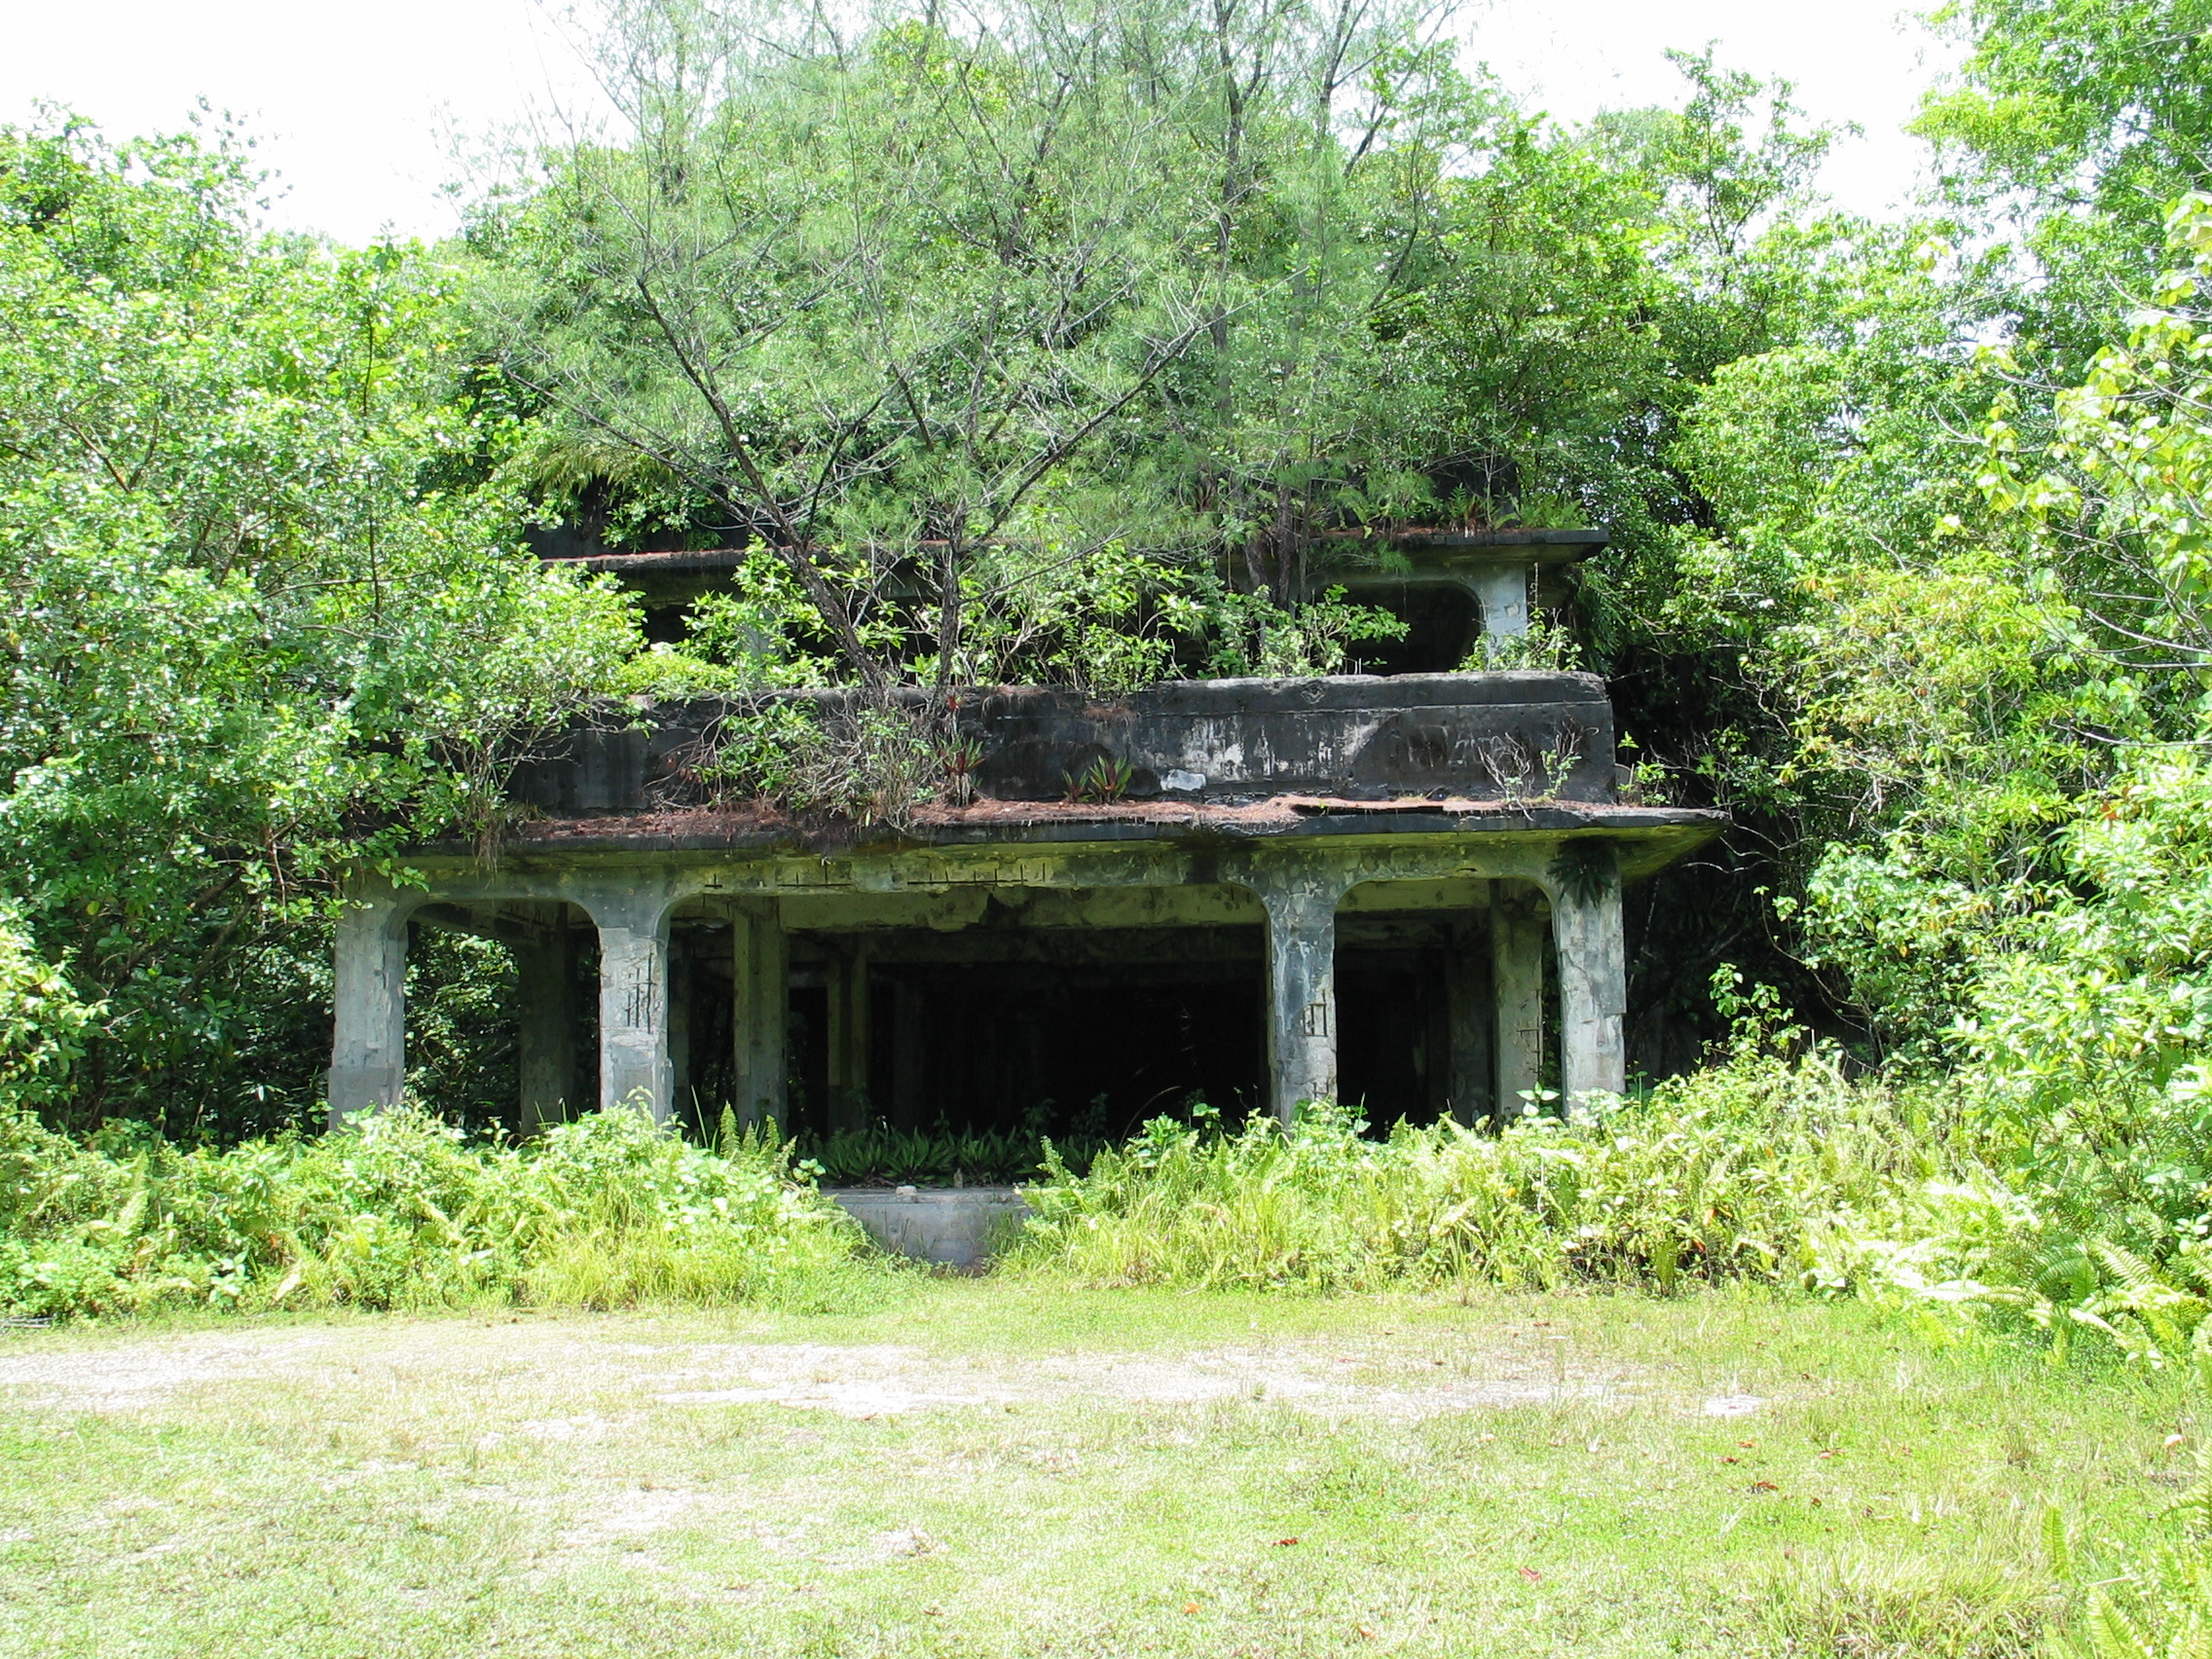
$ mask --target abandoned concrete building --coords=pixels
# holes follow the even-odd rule
[[[1414,624],[1395,655],[1344,678],[1174,682],[1110,700],[1049,688],[965,691],[951,717],[978,758],[969,804],[929,804],[899,831],[828,833],[756,802],[716,801],[698,785],[695,758],[724,711],[717,702],[664,703],[571,735],[557,755],[522,768],[512,793],[530,810],[491,864],[464,847],[424,848],[406,886],[360,880],[338,929],[331,1119],[398,1100],[405,1079],[405,963],[412,928],[450,928],[505,940],[516,959],[521,1128],[618,1102],[712,1124],[722,1110],[818,1135],[882,1119],[902,1128],[944,1123],[1118,1132],[1197,1095],[1235,1115],[1342,1097],[1375,1118],[1489,1120],[1557,1091],[1566,1108],[1625,1086],[1622,891],[1721,830],[1719,813],[1638,803],[1616,765],[1612,705],[1596,676],[1518,670],[1452,673],[1475,640],[1526,631],[1532,576],[1603,546],[1603,532],[1426,534],[1404,541],[1398,571],[1353,583],[1358,598],[1398,608]],[[656,607],[678,606],[726,574],[737,554],[669,553],[595,557]],[[1074,800],[1070,782],[1106,762],[1116,785]]]

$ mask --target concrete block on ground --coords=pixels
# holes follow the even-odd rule
[[[1026,1217],[1029,1205],[1012,1186],[957,1188],[863,1188],[826,1189],[826,1195],[862,1224],[870,1236],[886,1249],[919,1260],[967,1272],[978,1271],[987,1263],[994,1233],[1006,1219]]]

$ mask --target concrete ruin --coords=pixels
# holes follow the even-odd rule
[[[700,775],[729,707],[711,700],[624,709],[518,773],[512,791],[527,817],[491,863],[463,846],[427,847],[408,861],[420,885],[359,878],[338,929],[331,1122],[399,1100],[405,1077],[405,955],[412,927],[447,927],[505,940],[517,960],[522,1128],[622,1103],[710,1123],[721,1112],[826,1134],[882,1119],[902,1127],[952,1121],[1057,1128],[1086,1111],[1109,1134],[1192,1095],[1289,1119],[1301,1103],[1349,1097],[1377,1118],[1496,1120],[1556,1089],[1567,1112],[1625,1088],[1622,890],[1721,830],[1718,813],[1637,803],[1615,763],[1612,711],[1602,681],[1585,674],[1505,671],[1168,682],[1112,700],[1037,687],[966,690],[945,713],[978,756],[969,804],[929,804],[900,830],[809,826],[764,802],[718,800]],[[1587,532],[1449,538],[1427,571],[1377,578],[1468,594],[1472,620],[1497,638],[1527,627],[1531,566],[1602,542]],[[1114,798],[1072,801],[1070,785],[1105,761]]]

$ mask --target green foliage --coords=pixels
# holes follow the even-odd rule
[[[2075,1593],[2075,1602],[2054,1633],[2050,1650],[2064,1659],[2205,1659],[2212,1654],[2212,1470],[2198,1452],[2198,1481],[2160,1518],[2171,1531],[2163,1538],[2155,1535],[2134,1549],[2076,1545],[2055,1506],[2046,1510],[2045,1532],[2052,1574]]]
[[[1341,673],[1355,644],[1404,638],[1408,625],[1385,610],[1347,603],[1342,587],[1331,587],[1319,601],[1282,607],[1263,593],[1220,592],[1214,597],[1205,619],[1214,646],[1209,668],[1217,676],[1299,677]]]
[[[44,1099],[81,1054],[85,1033],[100,1012],[74,997],[65,977],[39,956],[11,909],[0,908],[0,1111]]]
[[[898,1130],[879,1121],[863,1128],[840,1130],[818,1139],[800,1141],[799,1149],[825,1183],[843,1186],[875,1183],[945,1185],[1024,1181],[1048,1172],[1048,1151],[1038,1135],[1025,1127],[1001,1130],[940,1124],[927,1130]],[[1085,1165],[1105,1144],[1092,1136],[1055,1144],[1051,1155],[1064,1167]]]
[[[1344,1108],[1310,1107],[1287,1135],[1267,1119],[1225,1133],[1216,1122],[1159,1119],[1127,1146],[1099,1152],[1082,1176],[1055,1161],[1050,1180],[1026,1189],[1037,1217],[1002,1262],[1005,1271],[1063,1273],[1095,1282],[1346,1291],[1480,1282],[1550,1288],[1589,1281],[1673,1291],[1685,1283],[1743,1279],[1832,1292],[1852,1286],[1862,1266],[1858,1228],[1901,1214],[1906,1193],[1970,1165],[1955,1126],[1928,1104],[1852,1088],[1831,1070],[1760,1061],[1665,1088],[1591,1128],[1532,1115],[1493,1136],[1447,1121],[1427,1129],[1401,1124],[1378,1141]]]
[[[40,955],[96,1014],[68,1040],[83,1051],[67,1073],[42,1068],[49,1100],[86,1124],[119,1111],[242,1131],[272,1123],[233,1061],[252,1024],[250,952],[312,919],[340,866],[427,833],[497,834],[504,770],[603,681],[633,644],[629,608],[616,596],[547,571],[519,548],[519,503],[496,471],[512,439],[511,411],[474,384],[452,273],[413,247],[338,250],[264,238],[251,227],[253,181],[229,141],[160,140],[117,152],[71,127],[55,132],[0,131],[0,820],[12,851],[0,894]]]
[[[181,1306],[246,1309],[341,1305],[373,1309],[452,1307],[491,1302],[607,1308],[656,1300],[810,1307],[865,1295],[871,1275],[858,1229],[792,1169],[788,1149],[770,1139],[737,1137],[719,1154],[687,1146],[628,1110],[588,1115],[523,1148],[476,1141],[414,1110],[378,1114],[318,1139],[251,1140],[226,1152],[180,1147],[126,1125],[85,1143],[48,1131],[20,1110],[0,1114],[0,1311],[14,1318],[132,1312]]]
[[[1847,1079],[1828,1051],[1782,1058],[1804,1035],[1778,1022],[1771,999],[1735,990],[1739,1050],[1733,1061],[1669,1084],[1589,1124],[1528,1113],[1494,1136],[1445,1122],[1427,1128],[1400,1124],[1379,1140],[1343,1108],[1310,1108],[1287,1135],[1267,1119],[1228,1133],[1203,1110],[1192,1124],[1161,1118],[1124,1147],[1098,1152],[1081,1175],[1052,1159],[1048,1179],[1026,1189],[1037,1217],[1002,1262],[1006,1272],[1070,1275],[1087,1281],[1337,1292],[1485,1283],[1553,1288],[1588,1281],[1672,1293],[1686,1283],[1744,1279],[1820,1295],[1856,1295],[1945,1328],[2003,1332],[2047,1346],[2058,1359],[2084,1343],[2142,1366],[2212,1373],[2212,1176],[2203,1160],[2204,1124],[2194,1101],[2158,1112],[2125,1090],[2058,1108],[2023,1099],[1999,1072],[1914,1087]]]
[[[827,815],[861,825],[909,826],[916,809],[954,790],[973,760],[929,710],[901,704],[872,703],[864,696],[842,703],[765,701],[717,721],[700,773],[708,783],[737,798],[769,800],[801,815]]]
[[[1936,14],[1936,24],[1965,39],[1969,53],[1954,79],[1929,98],[1917,129],[1939,146],[1949,193],[1962,203],[2000,215],[2023,245],[2037,281],[2022,286],[2023,333],[2052,348],[2065,371],[2079,371],[2109,337],[2130,295],[2140,295],[2161,267],[2159,225],[2171,202],[2212,183],[2206,161],[2212,119],[2207,33],[2212,14],[2201,0],[1955,0]]]

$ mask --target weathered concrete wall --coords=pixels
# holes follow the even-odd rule
[[[1129,769],[1131,798],[1176,795],[1201,800],[1301,793],[1370,798],[1440,791],[1470,797],[1609,803],[1615,798],[1612,707],[1596,676],[1520,672],[1300,680],[1237,680],[1168,682],[1108,702],[1066,690],[1023,686],[962,692],[955,723],[983,748],[976,785],[986,799],[1057,800],[1093,761],[1109,758]],[[517,800],[562,814],[617,813],[703,803],[709,794],[695,775],[731,705],[717,699],[608,711],[595,727],[571,732],[551,756],[520,767],[512,789]],[[825,704],[839,701],[843,693],[808,693]]]

